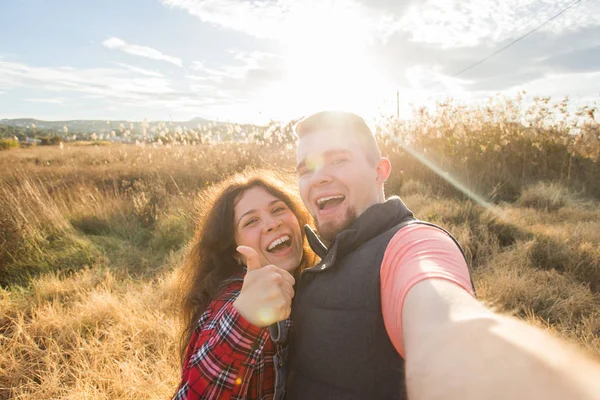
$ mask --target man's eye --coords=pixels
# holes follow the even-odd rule
[[[313,167],[307,167],[301,171],[301,175],[307,175],[314,172],[315,170],[315,168]]]
[[[348,160],[345,158],[336,158],[338,159],[333,160],[332,164],[336,165],[344,162]]]

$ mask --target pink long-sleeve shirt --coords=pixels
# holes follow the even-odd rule
[[[414,224],[399,230],[390,241],[386,249],[382,263],[380,273],[382,309],[385,327],[391,342],[401,356],[405,357],[402,332],[402,309],[404,300],[409,290],[420,281],[433,278],[443,279],[453,282],[474,295],[467,265],[460,250],[450,236],[441,230],[434,227],[422,224]]]

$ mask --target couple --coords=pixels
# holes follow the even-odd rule
[[[182,378],[175,399],[543,399],[600,399],[600,366],[563,343],[522,322],[494,313],[476,300],[467,265],[458,243],[444,229],[416,220],[398,197],[384,198],[384,184],[392,169],[389,161],[382,157],[372,133],[360,116],[343,112],[321,112],[305,118],[296,125],[298,186],[302,203],[297,199],[291,184],[272,171],[252,171],[235,175],[211,189],[181,277],[182,311],[186,328],[181,340]],[[319,236],[305,226],[313,217]]]

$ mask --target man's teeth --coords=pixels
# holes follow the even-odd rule
[[[270,251],[278,245],[290,240],[290,239],[288,235],[285,235],[275,240],[268,246],[267,250]]]
[[[321,206],[326,202],[331,200],[338,199],[344,199],[344,196],[342,195],[336,195],[338,196],[334,196],[324,197],[317,200],[318,205]]]
[[[317,204],[319,209],[322,210],[324,209],[326,202],[332,200],[336,200],[341,199],[342,201],[346,198],[342,195],[338,195],[334,196],[324,197],[317,200]]]

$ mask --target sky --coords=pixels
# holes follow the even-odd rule
[[[396,113],[397,92],[402,117],[410,111],[410,104],[418,106],[449,97],[466,102],[477,102],[498,94],[512,96],[524,89],[528,96],[569,97],[578,103],[600,100],[600,0],[584,0],[538,31],[489,60],[453,78],[454,74],[511,42],[569,6],[574,0],[157,0],[2,0],[0,11],[0,118],[72,119],[185,121],[195,117],[225,121],[260,123],[270,120],[284,121],[324,109],[345,109],[369,117]]]

